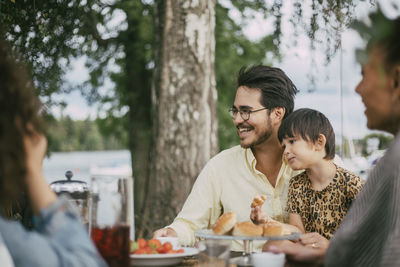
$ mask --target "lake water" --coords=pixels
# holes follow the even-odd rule
[[[73,152],[55,152],[51,153],[50,157],[46,157],[43,164],[44,173],[46,180],[50,183],[57,180],[65,179],[65,171],[70,170],[74,173],[72,179],[77,180],[81,180],[86,182],[90,182],[90,170],[97,166],[98,167],[107,167],[114,168],[120,166],[130,166],[131,162],[131,158],[129,150],[119,150],[115,151],[95,151]]]

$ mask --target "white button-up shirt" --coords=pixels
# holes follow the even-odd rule
[[[266,195],[266,200],[262,208],[271,218],[287,223],[288,215],[286,208],[289,179],[298,173],[292,170],[283,159],[281,167],[277,179],[275,187],[271,185],[266,176],[255,168],[257,162],[251,150],[235,146],[235,147],[222,151],[208,162],[198,177],[181,211],[172,224],[167,227],[173,228],[177,232],[181,245],[188,246],[193,246],[196,241],[194,234],[194,230],[211,228],[215,221],[225,212],[232,212],[236,213],[238,222],[246,221],[250,221],[251,203],[255,195],[262,194]],[[237,251],[243,251],[243,245],[241,241],[234,241],[230,250]],[[254,247],[256,251],[261,249],[263,242],[255,242]]]

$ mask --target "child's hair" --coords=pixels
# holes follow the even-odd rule
[[[301,136],[304,140],[313,142],[317,142],[319,134],[323,134],[326,138],[326,142],[325,147],[326,155],[323,159],[333,159],[335,155],[335,135],[332,127],[327,117],[320,112],[315,110],[306,108],[302,108],[295,111],[282,121],[282,123],[278,131],[278,138],[281,143],[284,138],[289,138],[293,137],[297,135]]]

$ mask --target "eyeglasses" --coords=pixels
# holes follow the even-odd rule
[[[263,108],[255,110],[240,110],[240,111],[234,108],[230,108],[229,111],[229,113],[233,119],[234,119],[239,111],[241,118],[245,121],[249,120],[251,113],[252,113],[267,109],[268,108]]]

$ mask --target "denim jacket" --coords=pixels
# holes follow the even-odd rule
[[[61,197],[54,203],[48,207],[42,209],[38,215],[34,217],[34,231],[27,231],[19,222],[7,220],[0,215],[0,233],[3,239],[4,244],[8,249],[14,262],[15,266],[34,266],[47,267],[66,266],[71,267],[80,266],[84,267],[95,266],[107,266],[104,261],[99,255],[96,249],[91,241],[87,232],[80,222],[79,215],[74,206],[65,198]]]

